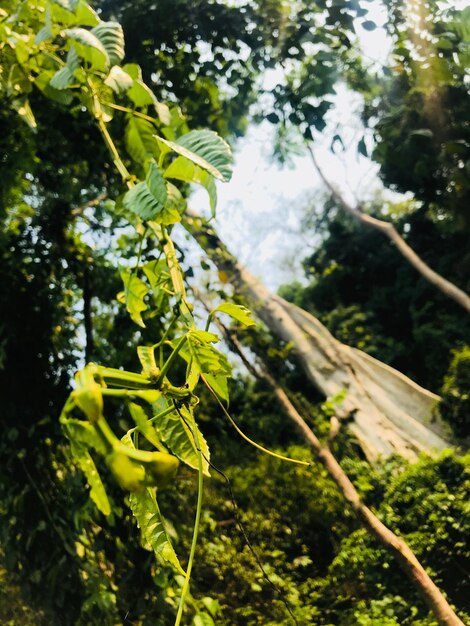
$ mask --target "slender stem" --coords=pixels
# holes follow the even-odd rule
[[[210,325],[212,321],[213,316],[212,313],[209,313],[206,324],[205,329],[206,333],[209,329]]]
[[[211,394],[219,405],[225,415],[229,420],[232,425],[241,437],[256,448],[265,453],[278,459],[300,465],[311,466],[313,463],[285,456],[277,453],[264,447],[251,439],[243,433],[222,403],[219,398],[202,373],[201,378],[204,383]]]
[[[125,112],[129,113],[135,116],[153,123],[157,123],[157,119],[127,107],[106,101],[103,101],[103,105],[109,106],[111,108]]]
[[[143,244],[145,237],[147,233],[148,227],[145,227],[145,228],[140,238],[138,253],[138,255],[136,265],[134,268],[134,272],[136,272],[140,264],[141,256],[142,256]]]
[[[162,231],[163,249],[166,257],[174,291],[176,298],[180,300],[180,310],[183,317],[190,325],[193,320],[191,310],[186,299],[186,292],[182,275],[181,268],[177,259],[174,245],[171,239],[168,235],[164,227],[162,227]]]
[[[167,326],[162,336],[158,342],[153,345],[154,349],[158,348],[163,345],[163,344],[172,328],[179,317],[179,314],[175,314]]]
[[[183,346],[187,339],[187,335],[183,335],[163,366],[161,370],[160,374],[155,384],[156,387],[159,388],[171,366],[174,360]]]
[[[116,389],[102,388],[101,392],[103,396],[118,397],[133,397],[138,398],[141,391],[148,391],[148,389],[137,389],[133,390],[127,389]]]
[[[166,409],[160,413],[148,420],[148,423],[152,423],[159,420],[160,419],[173,412],[176,410],[174,406],[171,406]]]
[[[112,430],[109,426],[104,416],[101,416],[94,424],[95,428],[100,436],[104,444],[108,451],[110,451],[120,442]]]
[[[106,125],[102,119],[98,117],[98,125],[108,147],[113,157],[113,161],[115,164],[124,182],[126,182],[129,187],[133,187],[132,178],[128,170],[124,164],[114,143],[107,129]]]
[[[184,607],[189,588],[190,579],[196,548],[202,507],[203,495],[203,476],[202,453],[200,447],[198,433],[194,418],[191,413],[193,425],[193,434],[198,456],[198,493],[194,529],[191,547],[184,584],[182,589],[178,611],[174,626],[180,626]]]

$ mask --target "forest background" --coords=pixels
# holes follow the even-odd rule
[[[115,298],[122,287],[115,259],[133,259],[136,240],[115,210],[119,182],[92,122],[77,108],[72,115],[33,90],[29,97],[35,120],[12,111],[18,94],[9,92],[2,75],[1,144],[1,381],[3,418],[1,498],[3,578],[0,613],[3,624],[170,624],[180,583],[170,570],[154,563],[153,555],[140,546],[138,533],[117,486],[111,525],[86,497],[81,475],[71,467],[58,419],[76,369],[86,361],[135,368],[140,333]],[[377,28],[368,14],[368,4],[345,0],[323,3],[266,1],[237,3],[180,1],[155,3],[110,1],[93,4],[103,20],[118,19],[126,36],[126,61],[138,63],[159,100],[180,105],[191,128],[209,127],[235,144],[252,123],[269,122],[275,133],[274,155],[282,164],[323,134],[336,89],[346,87],[360,96],[363,131],[353,135],[358,153],[374,159],[386,188],[408,194],[397,203],[377,196],[363,207],[368,214],[391,221],[427,264],[467,292],[470,287],[468,70],[470,55],[470,12],[445,3],[387,1],[387,30],[394,49],[385,66],[363,56],[356,32]],[[463,617],[468,613],[468,457],[461,456],[468,434],[470,358],[468,314],[419,275],[380,234],[345,216],[335,197],[324,194],[299,207],[304,231],[314,234],[314,244],[297,246],[306,279],[280,288],[280,295],[316,315],[338,339],[384,361],[443,398],[440,409],[451,441],[461,449],[409,465],[397,456],[372,467],[345,427],[331,445],[363,497],[387,524],[403,535]],[[237,439],[210,398],[205,398],[201,424],[212,450],[214,464],[230,477],[237,509],[224,479],[214,476],[208,484],[188,617],[204,605],[207,624],[292,624],[286,601],[299,624],[431,626],[436,623],[385,550],[359,528],[324,469],[296,469],[264,456]],[[308,459],[309,453],[273,401],[270,390],[240,367],[231,385],[231,412],[250,436],[266,445]],[[289,346],[267,332],[256,340],[247,330],[244,341],[265,354],[272,370],[325,439],[340,398],[326,400],[304,379]],[[183,469],[178,476],[178,489],[161,493],[172,539],[182,554],[190,548],[195,476]],[[204,259],[192,278],[182,235],[178,252],[191,284],[218,297],[232,297],[227,280]],[[338,126],[330,149],[339,154],[352,135]],[[274,69],[277,83],[266,90],[265,74]],[[412,19],[418,20],[421,37],[410,37]],[[146,321],[155,334],[160,333],[159,317]],[[142,259],[152,259],[152,249],[142,250]]]

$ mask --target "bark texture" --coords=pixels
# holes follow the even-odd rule
[[[203,223],[199,217],[191,215],[186,218],[185,227],[195,238],[220,271],[226,275],[237,291],[246,298],[251,308],[275,335],[293,345],[293,349],[307,377],[325,397],[335,396],[346,388],[347,396],[338,417],[342,419],[348,418],[348,426],[357,438],[369,460],[376,461],[379,457],[397,453],[410,460],[414,460],[421,451],[441,450],[450,447],[450,442],[446,440],[442,423],[432,413],[439,400],[438,396],[418,385],[401,373],[360,351],[340,343],[329,332],[315,317],[277,296],[272,294],[231,255],[212,227]]]
[[[307,146],[316,170],[334,198],[338,207],[350,215],[357,221],[367,227],[372,228],[382,233],[392,241],[403,256],[426,280],[432,284],[445,295],[452,299],[470,313],[470,296],[464,291],[429,267],[414,251],[406,242],[398,232],[393,224],[373,217],[364,213],[359,206],[354,207],[346,200],[334,184],[326,178],[316,159],[315,155],[311,147]]]

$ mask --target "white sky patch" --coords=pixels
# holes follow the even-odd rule
[[[301,261],[313,251],[314,235],[302,232],[301,221],[308,207],[314,202],[321,203],[327,192],[308,155],[292,157],[293,167],[281,167],[273,162],[274,127],[266,121],[257,126],[252,125],[244,138],[240,139],[234,148],[235,162],[233,178],[229,184],[218,184],[218,207],[215,225],[221,237],[231,251],[252,273],[261,278],[267,287],[274,291],[283,283],[304,279]],[[357,152],[357,143],[363,136],[369,153],[374,145],[370,131],[365,132],[358,115],[361,107],[361,98],[347,89],[344,85],[338,84],[334,98],[335,106],[327,115],[328,124],[326,129],[316,137],[313,147],[324,173],[341,191],[350,202],[371,199],[382,186],[377,176],[378,166]],[[366,61],[384,65],[389,55],[391,43],[383,27],[387,19],[386,9],[379,1],[367,2],[368,16],[355,20],[355,26]],[[209,216],[207,196],[205,190],[196,190],[191,199],[190,206]],[[263,75],[263,88],[273,88],[282,78],[282,70],[274,69]],[[334,134],[340,134],[345,144],[344,152],[331,153],[330,147]],[[379,27],[372,31],[365,30],[360,24],[366,19],[374,21]]]

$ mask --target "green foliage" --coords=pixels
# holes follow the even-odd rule
[[[173,566],[184,576],[184,571],[183,571],[165,530],[163,520],[155,497],[153,493],[150,489],[146,489],[140,492],[129,495],[129,503],[132,511],[142,532],[143,540],[150,545],[157,557],[168,562]]]
[[[440,410],[443,417],[452,424],[457,435],[463,437],[467,437],[470,431],[470,395],[469,391],[470,387],[470,347],[466,346],[455,351],[441,390],[442,402],[440,406]]]
[[[0,85],[5,133],[0,194],[2,275],[0,297],[3,318],[0,378],[5,422],[2,452],[7,470],[1,479],[1,536],[8,568],[17,570],[25,594],[39,597],[49,624],[104,625],[130,621],[166,626],[174,620],[183,572],[173,545],[183,554],[190,542],[188,490],[193,486],[193,468],[209,474],[209,448],[194,419],[201,380],[227,403],[230,366],[225,355],[216,349],[217,335],[197,329],[187,300],[181,267],[169,234],[186,208],[182,190],[167,179],[205,186],[214,212],[216,201],[215,179],[229,180],[232,159],[227,144],[211,130],[189,130],[177,106],[161,104],[142,76],[164,96],[187,90],[183,102],[197,128],[202,120],[225,133],[242,132],[260,70],[287,59],[293,72],[275,89],[270,121],[297,124],[307,138],[311,128],[322,130],[339,62],[344,66],[357,67],[349,36],[353,16],[364,18],[363,9],[349,0],[325,4],[268,2],[237,7],[218,2],[193,4],[189,13],[163,2],[144,6],[147,16],[121,3],[130,32],[129,59],[144,51],[144,72],[135,64],[123,65],[124,41],[121,25],[96,12],[83,0],[25,3],[6,1],[0,10]],[[343,580],[355,558],[380,554],[363,542],[364,554],[355,555],[356,545],[340,545],[340,537],[354,528],[333,486],[318,466],[314,474],[264,459],[258,464],[246,457],[232,473],[242,505],[253,504],[245,519],[254,530],[268,574],[303,623],[408,623],[424,610],[404,607],[399,583],[386,598],[375,597],[389,579],[352,599],[346,592],[357,581]],[[213,491],[205,523],[204,561],[193,589],[203,600],[191,598],[186,616],[194,625],[291,623],[285,605],[263,576],[243,541],[225,533],[224,517],[234,513],[218,485]],[[433,545],[439,555],[467,557],[455,536],[457,515],[462,512],[456,460],[446,462],[455,478],[455,507],[439,482],[439,495],[426,502],[427,523],[440,537]],[[244,407],[243,421],[276,445],[295,438],[290,428],[265,411],[270,394],[257,388],[254,401],[245,394],[250,383],[241,382],[233,404]],[[375,319],[354,303],[333,314],[330,323],[365,346],[377,340]],[[60,422],[71,445],[64,445],[55,418],[68,393],[71,374],[83,353],[81,326],[85,329],[86,360],[119,365],[123,369],[91,364],[81,370]],[[362,466],[355,472],[359,485],[379,506],[388,486]],[[422,466],[410,488],[426,501],[437,472]],[[212,314],[223,312],[247,327],[253,324],[245,308],[224,302]],[[402,498],[405,482],[386,494],[399,510],[403,499],[415,510],[418,502]],[[225,428],[209,419],[207,405],[197,415],[211,436]],[[121,488],[141,529],[145,549],[140,549]],[[240,447],[229,444],[221,448],[217,462],[237,458]],[[215,56],[206,62],[197,48],[201,30]],[[305,63],[299,63],[306,43],[324,47]],[[114,297],[120,287],[118,263],[125,292],[119,298],[137,326],[132,325]],[[384,577],[376,560],[364,565],[371,580]],[[424,543],[410,518],[403,515],[418,549]],[[443,575],[451,568],[442,557],[442,570],[435,569],[448,588],[455,583]],[[282,352],[290,365],[289,346],[270,346],[271,353]],[[8,114],[12,107],[36,135]],[[177,527],[163,518],[156,497]],[[249,64],[242,53],[245,44],[251,49]],[[83,477],[85,473],[91,499],[85,496]],[[179,487],[166,494],[161,488],[175,484]],[[412,624],[432,624],[419,616]],[[164,12],[167,21],[149,19]],[[233,113],[229,120],[220,115],[221,110]],[[210,22],[225,26],[219,34]],[[103,136],[112,157],[105,155]],[[107,203],[97,199],[107,192]],[[384,515],[395,516],[386,506]]]
[[[465,75],[470,47],[466,26],[468,22],[468,10],[455,8],[452,3],[423,2],[422,14],[417,19],[422,21],[422,27],[429,30],[428,35],[414,35],[411,14],[407,14],[404,2],[396,1],[389,3],[390,20],[387,25],[394,42],[394,55],[397,61],[392,72],[381,81],[380,87],[365,95],[369,102],[364,114],[373,126],[377,144],[373,157],[380,163],[382,176],[385,182],[401,191],[412,191],[417,199],[421,200],[455,227],[468,229],[468,200],[469,196],[468,175],[470,135],[466,121],[469,91]]]
[[[138,352],[144,367],[142,374],[90,364],[76,375],[76,387],[67,401],[60,420],[70,441],[72,458],[87,477],[91,498],[101,512],[113,518],[117,510],[103,478],[103,469],[108,469],[119,486],[130,493],[129,502],[147,544],[152,547],[157,557],[174,567],[177,573],[184,574],[165,529],[154,491],[173,482],[179,462],[165,448],[176,448],[181,459],[198,468],[200,473],[198,503],[202,501],[202,472],[208,473],[209,452],[203,438],[199,436],[192,409],[198,400],[193,391],[202,372],[226,378],[231,373],[227,359],[211,345],[219,339],[211,333],[197,330],[186,298],[182,272],[173,246],[165,227],[180,220],[184,202],[179,190],[163,178],[164,161],[170,151],[174,151],[215,177],[225,180],[231,176],[231,158],[229,146],[211,131],[192,131],[172,141],[147,133],[145,140],[134,132],[127,134],[130,151],[139,157],[150,143],[159,162],[149,159],[139,164],[138,174],[145,174],[145,182],[130,174],[106,126],[114,116],[113,108],[135,114],[132,108],[115,105],[113,91],[118,95],[127,94],[133,104],[145,111],[139,114],[148,119],[148,106],[153,107],[159,118],[151,121],[158,128],[163,117],[171,125],[173,121],[143,82],[138,67],[115,69],[124,56],[124,41],[121,26],[114,22],[89,21],[90,16],[75,4],[62,7],[64,12],[52,12],[40,3],[22,14],[21,21],[16,14],[9,15],[10,28],[1,27],[1,45],[15,54],[2,57],[2,75],[9,76],[7,88],[14,88],[17,83],[14,72],[23,73],[17,89],[28,94],[40,72],[48,72],[53,90],[68,91],[94,119],[119,173],[129,189],[122,202],[141,238],[137,266],[140,262],[145,231],[141,221],[147,222],[166,260],[168,295],[156,312],[167,319],[167,328],[154,348],[158,348],[160,368],[156,366],[154,354],[143,346]],[[155,277],[155,266],[146,265],[146,270],[140,279],[136,270],[125,266],[121,271],[124,287],[123,300],[132,318],[140,327],[146,328],[141,314],[151,307],[144,300],[154,287],[157,303],[162,279]],[[137,426],[119,438],[105,416],[104,398],[120,399],[124,406],[130,398],[144,403],[144,407],[130,402],[130,412]],[[116,604],[116,596],[96,581],[95,590],[83,605],[84,615],[94,606],[110,609]],[[188,383],[177,387],[167,379],[185,343],[190,357],[187,370]],[[179,431],[163,426],[153,429],[151,421],[161,419],[161,411],[149,419],[147,414],[159,399],[163,399],[164,415],[176,411],[178,422],[185,425]],[[22,102],[19,112],[32,127],[37,125],[27,99]],[[193,556],[191,552],[176,623],[181,617]],[[170,330],[176,332],[176,325],[182,335],[170,354],[166,355]],[[175,126],[167,134],[172,137],[181,124],[181,116],[175,116]],[[34,36],[42,17],[47,21],[39,37]],[[24,55],[22,45],[26,40],[31,46],[30,53]],[[139,431],[146,437],[144,449],[139,447]],[[77,420],[73,415],[79,410],[86,420]],[[90,338],[90,320],[85,325]],[[202,463],[201,446],[207,458]],[[205,619],[205,613],[199,610],[199,619]],[[94,592],[102,589],[100,599]],[[208,189],[213,186],[206,178]]]

